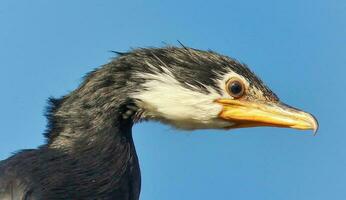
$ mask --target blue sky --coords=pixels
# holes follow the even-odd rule
[[[284,102],[312,113],[320,120],[320,130],[315,138],[310,131],[269,128],[258,128],[223,131],[210,130],[206,131],[182,132],[158,123],[150,122],[139,124],[134,127],[134,137],[142,169],[142,200],[211,199],[305,200],[346,199],[346,136],[345,132],[346,68],[346,0],[303,0],[278,1],[272,0],[254,1],[181,1],[99,1],[75,0],[46,1],[42,0],[24,1],[1,0],[0,5],[0,123],[0,159],[4,159],[19,149],[34,148],[44,143],[43,133],[46,123],[43,113],[48,96],[58,97],[73,90],[81,81],[81,77],[90,70],[109,61],[113,55],[109,50],[126,51],[133,47],[163,46],[167,44],[177,45],[177,39],[192,48],[211,49],[238,59],[248,64],[278,95]]]

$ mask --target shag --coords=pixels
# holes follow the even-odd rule
[[[286,105],[245,65],[231,58],[212,51],[205,51],[184,47],[167,46],[162,48],[138,48],[125,53],[121,53],[113,60],[88,74],[81,85],[75,90],[59,99],[50,98],[47,116],[49,124],[45,134],[47,143],[35,149],[23,150],[0,162],[0,200],[80,200],[89,199],[139,200],[141,183],[140,170],[131,130],[134,124],[143,120],[155,120],[183,130],[208,129],[228,129],[263,126],[282,127],[316,131],[318,127],[316,119],[310,114]]]

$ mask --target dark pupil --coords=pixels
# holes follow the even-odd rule
[[[233,82],[232,84],[231,82],[229,89],[233,95],[234,94],[237,95],[241,93],[242,91],[242,85],[238,82]]]

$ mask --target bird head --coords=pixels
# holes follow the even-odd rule
[[[204,51],[188,48],[167,47],[163,48],[138,49],[126,54],[121,55],[119,59],[125,62],[137,63],[131,67],[134,89],[130,92],[130,96],[141,111],[140,118],[156,120],[169,124],[176,128],[189,130],[198,129],[227,129],[264,126],[293,128],[297,129],[318,131],[318,124],[315,118],[310,114],[282,103],[276,95],[246,66],[229,57],[210,51]]]

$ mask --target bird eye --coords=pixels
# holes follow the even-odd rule
[[[240,80],[236,79],[231,79],[227,82],[226,87],[227,91],[231,96],[235,98],[239,98],[242,97],[245,91],[245,87],[243,83]]]

